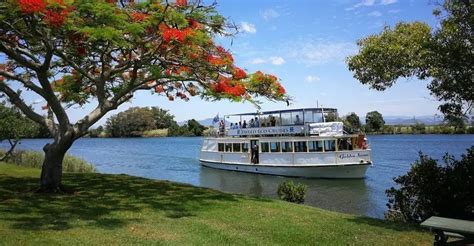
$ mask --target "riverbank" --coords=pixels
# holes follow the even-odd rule
[[[327,211],[322,209],[275,200],[223,193],[218,191],[165,181],[157,181],[125,175],[83,174],[64,174],[63,183],[77,191],[72,195],[42,195],[29,192],[36,186],[39,170],[0,163],[0,235],[3,244],[63,244],[67,243],[80,244],[184,244],[313,244],[317,242],[321,244],[428,244],[432,244],[432,237],[429,233],[404,225],[399,225],[380,220]]]

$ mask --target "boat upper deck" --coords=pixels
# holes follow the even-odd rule
[[[274,136],[340,136],[344,135],[344,131],[342,122],[335,122],[338,118],[337,109],[331,108],[301,108],[299,109],[291,109],[271,111],[226,115],[223,120],[219,123],[219,130],[216,135],[223,137],[246,137],[265,136],[269,137]]]

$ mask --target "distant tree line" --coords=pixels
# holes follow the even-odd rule
[[[125,111],[112,116],[106,121],[105,129],[98,129],[91,132],[92,137],[103,135],[111,137],[137,137],[144,136],[144,133],[160,129],[167,129],[167,136],[202,136],[204,131],[206,128],[194,119],[188,121],[184,124],[180,126],[174,119],[174,116],[167,110],[156,107],[132,107]]]
[[[465,134],[463,133],[474,134],[474,128],[473,124],[469,125],[466,120],[459,120],[459,118],[446,118],[444,124],[426,126],[424,123],[418,122],[414,119],[414,123],[411,125],[387,125],[382,114],[377,111],[371,111],[366,114],[365,119],[365,124],[362,124],[358,115],[352,112],[341,118],[337,117],[337,115],[330,113],[325,116],[325,122],[341,121],[343,122],[345,131],[350,133],[363,132],[373,134]]]

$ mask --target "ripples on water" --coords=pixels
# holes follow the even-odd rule
[[[382,135],[368,137],[372,150],[373,167],[368,170],[365,179],[353,180],[311,179],[291,178],[218,170],[200,166],[198,161],[201,138],[138,138],[116,139],[80,139],[71,148],[70,153],[83,158],[95,164],[100,173],[122,173],[156,179],[162,179],[180,182],[217,189],[223,191],[275,198],[278,184],[286,180],[291,180],[309,185],[306,203],[312,205],[336,211],[358,214],[381,218],[386,208],[386,201],[385,190],[394,185],[391,178],[406,173],[411,163],[418,158],[418,150],[439,159],[447,152],[454,155],[458,158],[468,148],[474,144],[474,135]],[[22,140],[20,148],[25,149],[41,150],[47,139]]]

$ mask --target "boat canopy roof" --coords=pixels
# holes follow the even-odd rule
[[[296,109],[288,109],[280,110],[268,111],[249,113],[234,114],[226,115],[227,116],[246,116],[263,115],[278,114],[282,113],[307,111],[318,112],[322,113],[323,112],[327,113],[334,112],[332,113],[337,113],[337,109],[335,108],[300,108]]]

